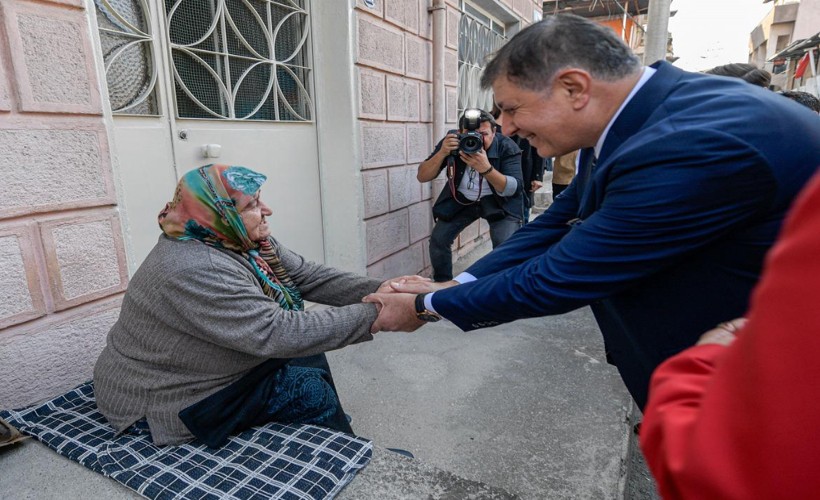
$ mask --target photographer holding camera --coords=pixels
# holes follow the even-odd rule
[[[433,207],[433,215],[436,222],[430,240],[430,253],[434,281],[452,281],[452,244],[458,234],[477,219],[484,218],[489,224],[493,247],[498,246],[521,227],[524,204],[523,199],[521,160],[521,151],[513,141],[497,132],[498,127],[489,112],[477,109],[466,109],[459,121],[460,133],[452,129],[438,144],[430,156],[419,165],[417,179],[421,182],[427,182],[436,178],[443,169],[447,168],[447,183]]]

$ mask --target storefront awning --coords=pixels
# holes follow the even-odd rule
[[[809,38],[798,40],[794,42],[767,60],[769,61],[773,61],[777,59],[797,59],[803,56],[809,49],[817,47],[820,43],[820,31],[816,34]]]

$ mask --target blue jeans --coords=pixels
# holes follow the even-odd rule
[[[452,245],[456,237],[462,231],[473,222],[480,218],[479,206],[476,204],[466,207],[450,221],[444,221],[440,219],[436,222],[431,235],[429,248],[431,261],[433,269],[433,279],[438,282],[453,280],[452,269]],[[489,222],[491,241],[494,248],[508,239],[522,224],[519,219],[508,215],[504,218],[494,222]]]

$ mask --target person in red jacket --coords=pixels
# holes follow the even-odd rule
[[[724,323],[703,335],[697,345],[665,361],[653,374],[640,439],[642,448],[663,498],[732,499],[815,498],[820,494],[820,310],[820,174],[817,174],[795,203],[778,241],[769,254],[762,278],[754,292],[746,319]]]

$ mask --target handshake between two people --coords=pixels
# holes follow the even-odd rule
[[[416,295],[422,293],[428,293],[460,284],[456,281],[440,282],[435,282],[428,278],[416,275],[408,275],[387,280],[380,285],[377,291],[362,298],[362,302],[375,304],[378,310],[378,317],[371,327],[371,333],[376,333],[382,331],[394,331],[413,332],[426,322],[417,317],[415,306]]]

